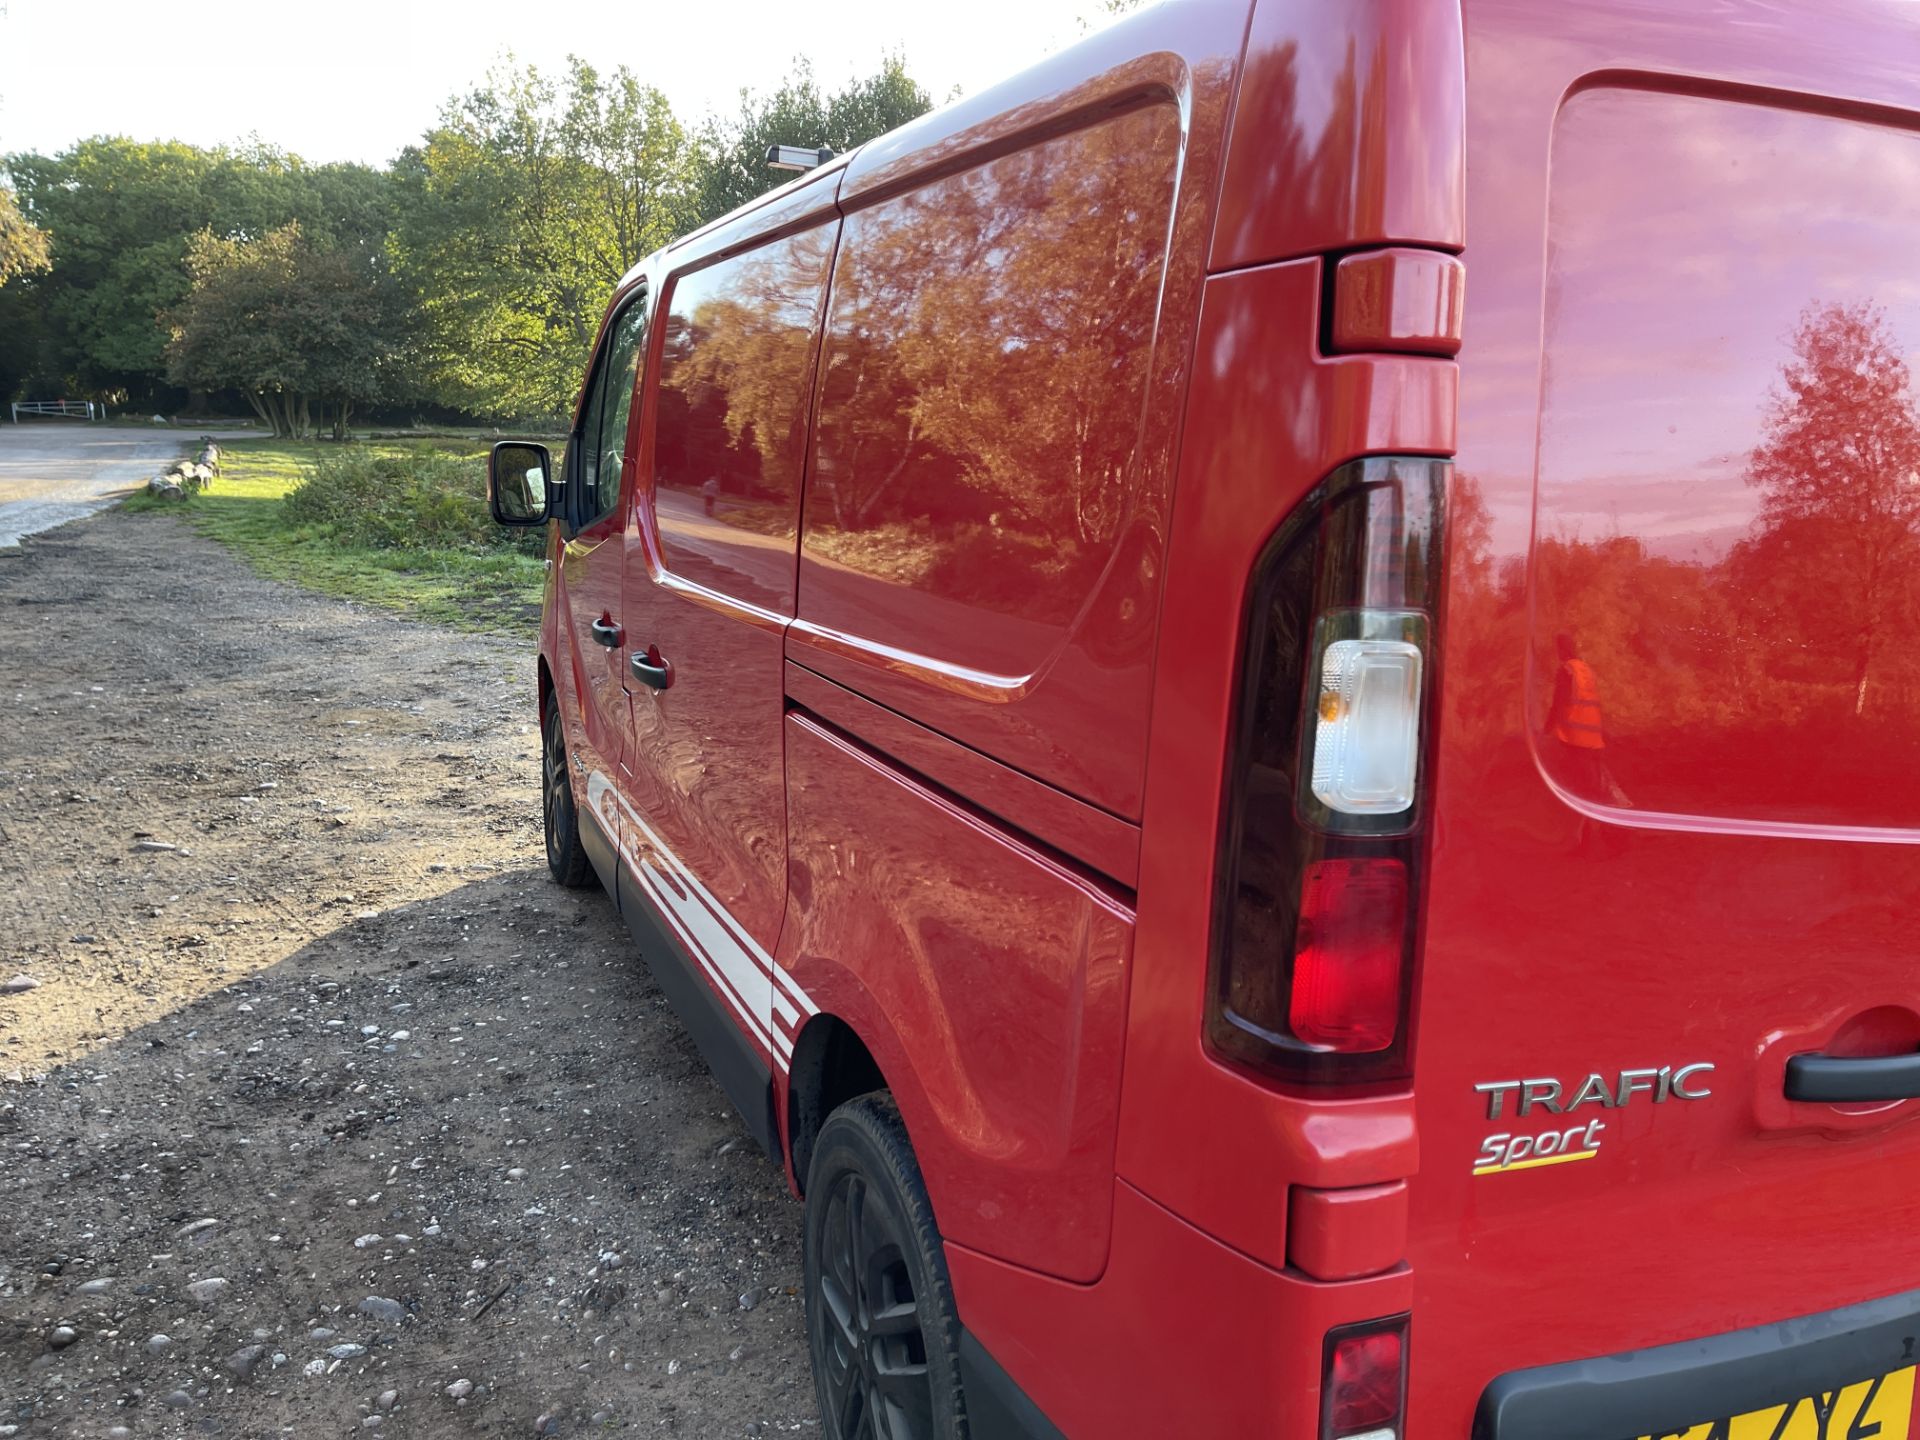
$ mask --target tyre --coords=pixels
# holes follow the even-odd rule
[[[542,728],[542,775],[543,823],[547,859],[552,877],[563,886],[582,889],[594,877],[580,838],[580,822],[568,771],[564,732],[557,702],[548,705]]]
[[[831,1440],[967,1440],[968,1427],[957,1367],[960,1329],[932,1208],[892,1097],[875,1093],[845,1103],[826,1120],[813,1147],[806,1190],[804,1276],[808,1341],[825,1434]]]

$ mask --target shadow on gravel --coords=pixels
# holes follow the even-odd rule
[[[700,1437],[815,1429],[798,1302],[799,1208],[714,1084],[602,895],[560,891],[531,866],[473,880],[432,899],[358,915],[280,962],[112,1040],[36,1083],[0,1086],[0,1433],[20,1436],[580,1434],[629,1429]]]

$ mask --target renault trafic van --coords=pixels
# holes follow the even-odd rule
[[[610,303],[560,469],[539,446],[497,446],[491,494],[500,520],[551,528],[538,675],[548,861],[560,883],[604,885],[717,1077],[805,1205],[804,1306],[825,1432],[835,1437],[1283,1437],[1287,1440],[1908,1440],[1920,1335],[1920,343],[1920,9],[1905,0],[1182,0],[1134,15],[1018,77],[840,157],[637,264]]]

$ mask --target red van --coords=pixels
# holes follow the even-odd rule
[[[561,470],[536,446],[497,447],[491,497],[504,522],[553,525],[539,668],[548,860],[562,884],[604,884],[727,1091],[804,1200],[806,1320],[826,1432],[837,1437],[1289,1437],[1293,1440],[1909,1440],[1920,1331],[1920,9],[1908,0],[1188,0],[1138,14],[1016,79],[837,159],[638,264],[611,303]]]

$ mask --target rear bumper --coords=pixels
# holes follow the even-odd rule
[[[1863,1304],[1707,1338],[1506,1374],[1491,1382],[1478,1402],[1473,1440],[1613,1440],[1640,1435],[1657,1435],[1795,1401],[1920,1362],[1920,1289]]]
[[[1122,1180],[1114,1185],[1113,1237],[1105,1272],[1094,1284],[1074,1284],[1007,1264],[949,1242],[945,1245],[957,1308],[970,1339],[1002,1373],[984,1383],[962,1344],[970,1411],[978,1393],[1018,1422],[1001,1431],[975,1425],[977,1435],[1047,1436],[1034,1415],[1071,1440],[1098,1440],[1118,1436],[1177,1436],[1184,1440],[1316,1435],[1323,1340],[1335,1327],[1401,1313],[1412,1305],[1412,1277],[1405,1267],[1360,1280],[1325,1283],[1263,1265],[1204,1234]],[[1284,1207],[1276,1207],[1275,1225],[1284,1225]]]

